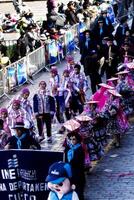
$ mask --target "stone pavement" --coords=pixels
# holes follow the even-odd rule
[[[65,135],[63,135],[57,134],[58,129],[59,131],[60,126],[57,122],[56,124],[53,124],[52,129],[52,134],[53,140],[52,144],[48,144],[46,140],[43,140],[41,143],[42,148],[43,150],[56,151],[62,151],[63,149],[62,145],[65,137]],[[50,76],[49,72],[43,72],[43,71],[39,73],[34,77],[34,85],[30,84],[26,84],[21,87],[28,87],[30,91],[30,100],[32,104],[32,100],[33,96],[37,90],[38,88],[39,83],[41,80],[45,80],[48,85],[48,89],[49,87],[49,80]],[[60,75],[63,71],[67,64],[65,60],[60,63],[61,64],[56,65],[58,69]],[[0,107],[7,107],[10,101],[10,100],[4,97],[5,98],[2,98],[0,103]],[[17,97],[20,93],[21,88],[18,88],[18,91],[13,93],[14,94],[9,95],[10,98],[15,98],[16,95]],[[76,62],[79,61],[80,56],[79,53],[75,53],[77,54],[74,54],[75,60]],[[91,91],[90,90],[89,93],[89,97],[91,93]]]
[[[93,170],[90,175],[87,175],[86,185],[85,192],[85,200],[134,200],[134,147],[134,120],[129,130],[126,135],[123,135],[121,148],[117,148],[117,149],[113,148],[108,152],[106,154],[103,159],[96,166]]]

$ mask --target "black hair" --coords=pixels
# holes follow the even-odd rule
[[[81,143],[82,139],[80,135],[81,134],[76,133],[78,132],[73,131],[73,132],[68,133],[67,137],[70,139],[72,136],[76,136],[74,137],[76,138],[78,143]]]
[[[1,118],[0,120],[0,126],[3,130],[3,126],[4,122]]]
[[[74,68],[76,68],[80,70],[81,68],[82,67],[78,64],[75,64]]]

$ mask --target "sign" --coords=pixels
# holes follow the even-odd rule
[[[16,74],[16,70],[15,65],[12,66],[7,68],[7,74],[9,87],[12,88],[16,86],[17,85]]]
[[[27,150],[12,150],[8,151],[0,151],[0,161],[1,159],[0,166],[0,199],[3,200],[46,200],[48,196],[49,191],[48,190],[47,183],[45,183],[45,179],[47,175],[49,167],[52,163],[63,160],[63,153],[61,152],[51,152]]]
[[[57,61],[58,52],[58,48],[55,41],[51,41],[53,42],[49,43],[48,47],[49,57],[49,64],[55,64]]]
[[[18,85],[22,85],[23,84],[27,81],[27,77],[26,64],[25,60],[23,58],[23,60],[17,63],[17,75]]]
[[[3,70],[0,70],[0,95],[1,97],[4,92],[3,78]]]
[[[65,47],[64,36],[61,36],[57,42],[58,48],[58,53],[59,59],[60,61],[64,59],[65,55]]]

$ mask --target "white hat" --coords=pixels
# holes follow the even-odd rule
[[[80,127],[80,123],[73,119],[66,121],[63,125],[67,130],[72,131],[73,131],[79,128]]]
[[[99,83],[101,84],[97,84],[100,86],[111,90],[112,89],[114,89],[114,87],[110,86],[109,85],[104,83]]]
[[[81,115],[74,117],[79,121],[91,121],[92,119],[92,118],[86,115]]]
[[[117,97],[122,97],[121,94],[120,94],[115,90],[108,90],[109,93]]]

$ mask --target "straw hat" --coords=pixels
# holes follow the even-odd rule
[[[114,96],[119,97],[123,97],[115,90],[108,90],[108,92]]]
[[[107,80],[108,81],[115,81],[116,79],[116,81],[120,79],[116,77],[113,77]]]
[[[79,128],[80,127],[80,123],[73,119],[66,121],[63,125],[67,130],[72,131],[73,131]]]
[[[100,86],[111,90],[115,88],[104,83],[99,83],[101,84],[97,84]]]
[[[86,115],[81,115],[74,117],[79,121],[91,121],[92,119],[92,118]]]

